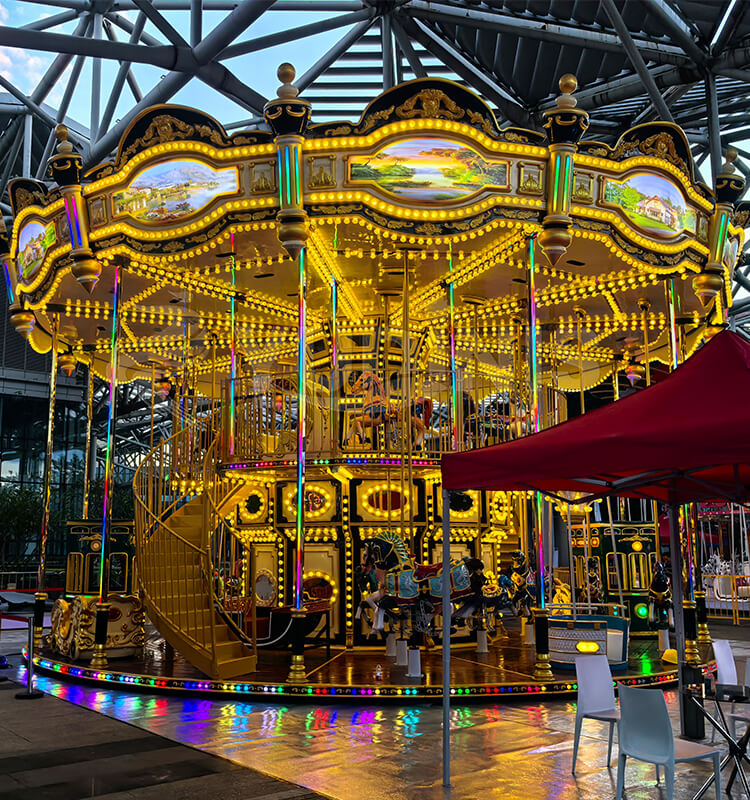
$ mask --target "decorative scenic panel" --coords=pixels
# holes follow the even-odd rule
[[[639,173],[620,181],[606,178],[603,201],[620,207],[628,218],[637,226],[657,235],[673,236],[686,231],[696,233],[696,212],[688,207],[680,189],[670,181],[659,176]]]
[[[190,160],[169,160],[149,167],[135,177],[127,188],[113,196],[113,214],[126,215],[146,221],[157,222],[176,220],[197,212],[219,195],[236,193],[238,189],[238,174],[236,168],[214,169],[207,164]]]
[[[508,186],[508,162],[488,162],[473,149],[460,143],[444,139],[423,138],[392,143],[373,155],[365,157],[353,157],[350,161],[350,180],[357,182],[373,182],[390,193],[419,202],[435,202],[452,200],[469,195],[486,186],[503,188]]]
[[[53,222],[43,225],[42,223],[33,221],[24,225],[19,234],[18,247],[18,266],[19,278],[26,280],[34,275],[41,264],[47,251],[55,243],[55,227]]]

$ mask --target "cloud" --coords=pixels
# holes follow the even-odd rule
[[[9,12],[7,8],[0,2],[0,22],[4,24],[8,21],[9,17]]]

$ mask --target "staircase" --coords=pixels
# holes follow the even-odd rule
[[[186,427],[154,448],[143,461],[134,478],[136,558],[139,582],[149,618],[165,640],[197,668],[214,679],[228,679],[254,672],[257,658],[227,616],[222,616],[214,582],[213,550],[216,533],[224,524],[223,519],[244,498],[246,491],[242,484],[228,484],[216,472],[213,418],[206,417]]]

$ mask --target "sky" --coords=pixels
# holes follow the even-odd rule
[[[275,71],[281,62],[290,61],[301,76],[324,53],[350,31],[348,26],[305,39],[303,46],[297,41],[226,61],[225,65],[244,82],[268,98],[274,96],[279,83]],[[0,47],[0,73],[26,94],[31,93],[54,58],[54,53],[31,52],[18,48]],[[250,112],[232,102],[195,78],[167,102],[194,106],[228,124],[252,116]],[[242,36],[240,41],[329,18],[337,12],[309,12],[272,11],[264,13]],[[36,3],[0,0],[0,24],[19,27],[49,16],[61,13],[65,9]],[[91,59],[87,58],[68,114],[88,128],[90,120]],[[148,65],[133,65],[133,72],[144,95],[166,74],[166,70]],[[116,60],[103,60],[101,106],[103,112],[108,98],[108,88],[113,82],[119,66]],[[172,26],[189,41],[189,11],[162,12]],[[59,106],[72,68],[70,64],[46,99],[45,104],[54,108]],[[116,109],[113,122],[125,114],[135,100],[126,85]],[[223,11],[203,13],[203,30],[204,36],[230,12]],[[72,34],[78,22],[74,20],[50,29],[50,32]],[[163,42],[165,37],[148,21],[144,31]],[[136,19],[137,11],[119,12],[133,23]],[[120,29],[115,30],[120,41],[127,41],[128,34]]]

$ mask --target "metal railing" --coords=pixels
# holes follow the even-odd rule
[[[329,388],[331,372],[312,375],[306,386],[306,451],[309,458],[330,458],[361,454],[439,458],[444,452],[454,452],[454,434],[460,451],[499,443],[531,432],[531,422],[524,404],[510,393],[502,382],[482,376],[468,378],[458,375],[455,408],[450,371],[417,371],[411,375],[411,391],[408,397],[403,390],[400,373],[392,373],[390,384],[378,378],[381,390],[365,396],[356,383],[361,371],[348,368],[333,376],[333,393]],[[235,379],[233,397],[227,381],[223,388],[223,407],[235,413],[224,415],[223,425],[225,450],[221,452],[222,460],[237,461],[248,459],[282,460],[296,455],[297,437],[297,373],[260,373]],[[548,427],[565,418],[565,402],[559,400],[557,391],[549,387],[540,389],[540,428]],[[340,392],[334,387],[351,384],[352,388]]]
[[[150,615],[156,616],[202,656],[212,659],[215,646],[212,570],[209,554],[209,533],[199,516],[197,525],[178,528],[175,523],[178,518],[189,519],[178,511],[200,493],[206,453],[215,437],[215,415],[209,414],[192,422],[169,438],[161,441],[145,458],[136,472],[133,485],[135,502],[135,545],[140,585],[145,597]]]
[[[703,573],[702,578],[703,587],[706,593],[706,602],[707,616],[710,618],[730,621],[734,624],[739,624],[744,620],[750,620],[750,576],[730,573],[720,574]]]

